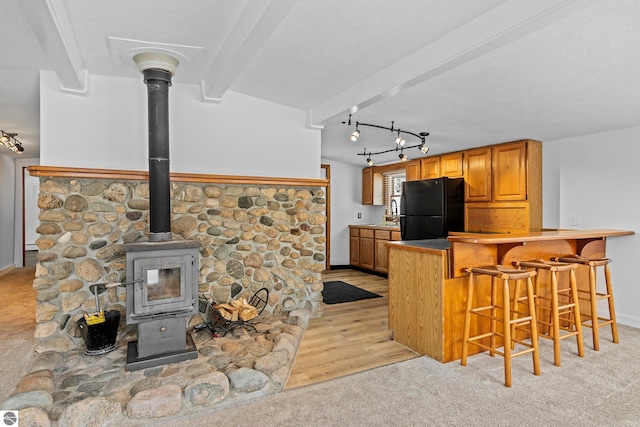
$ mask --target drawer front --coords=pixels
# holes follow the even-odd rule
[[[374,230],[372,229],[360,229],[360,237],[369,238],[374,238]]]
[[[375,230],[375,238],[378,239],[390,240],[391,235],[391,231],[387,230]]]
[[[391,234],[391,240],[395,241],[399,241],[402,240],[401,236],[401,232],[399,231],[392,231]]]
[[[360,235],[360,229],[356,228],[350,228],[350,236],[357,237]]]

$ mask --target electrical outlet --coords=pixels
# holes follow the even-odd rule
[[[358,212],[357,214],[357,218],[360,219],[362,218],[362,216],[361,212]]]
[[[573,226],[577,226],[578,224],[578,220],[576,215],[571,215],[570,218],[570,225]]]

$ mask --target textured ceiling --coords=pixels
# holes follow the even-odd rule
[[[640,3],[636,0],[539,0],[535,2],[488,0],[473,1],[409,0],[257,0],[233,1],[191,0],[187,3],[175,0],[49,0],[38,3],[15,0],[0,0],[4,18],[0,56],[9,59],[0,70],[0,129],[16,133],[25,146],[25,156],[38,157],[39,135],[38,69],[53,70],[76,91],[83,91],[83,75],[138,76],[129,58],[136,48],[168,48],[183,56],[175,81],[203,86],[206,98],[224,101],[224,92],[231,90],[305,110],[312,126],[323,126],[322,157],[364,166],[364,158],[357,153],[393,148],[392,134],[384,130],[361,128],[362,136],[356,144],[347,142],[351,129],[341,123],[353,111],[353,121],[398,127],[413,132],[430,131],[427,144],[433,154],[523,138],[546,141],[640,125]],[[373,157],[377,164],[398,160],[397,152]],[[411,159],[422,155],[416,149],[406,152]]]

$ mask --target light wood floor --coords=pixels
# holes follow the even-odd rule
[[[388,328],[388,287],[386,278],[353,270],[338,269],[322,273],[323,281],[341,280],[356,286],[378,294],[383,297],[331,305],[323,304],[323,316],[311,319],[302,341],[288,381],[284,389],[291,389],[319,382],[418,357],[418,354],[398,344],[391,339],[391,332]]]

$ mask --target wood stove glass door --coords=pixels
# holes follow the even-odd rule
[[[139,284],[134,285],[134,315],[147,315],[154,312],[181,310],[192,305],[192,297],[189,284],[193,281],[192,269],[195,258],[191,255],[173,256],[158,258],[139,258],[133,260],[135,279],[143,279]]]

